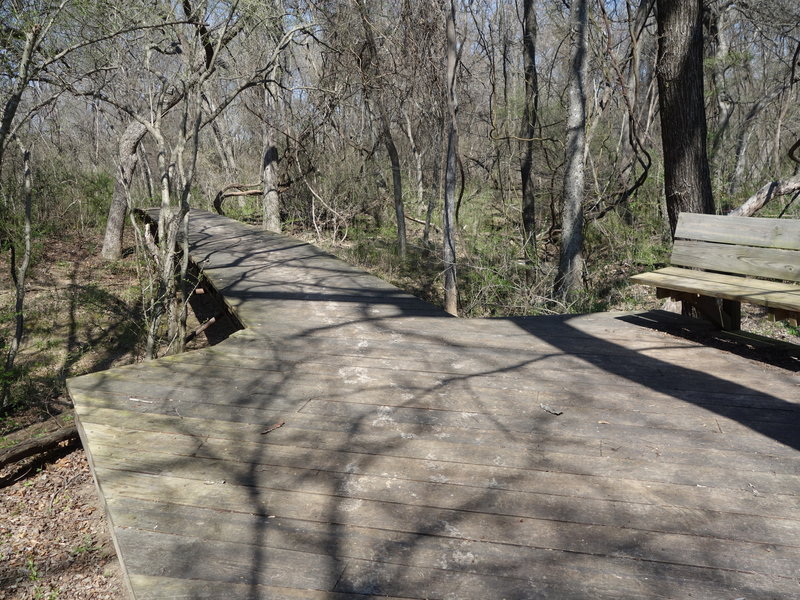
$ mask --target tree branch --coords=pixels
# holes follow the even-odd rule
[[[761,188],[739,207],[729,212],[727,216],[741,216],[745,217],[753,215],[775,197],[797,193],[800,189],[800,174],[788,179],[770,182]]]

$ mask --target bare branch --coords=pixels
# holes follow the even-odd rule
[[[763,186],[744,203],[737,208],[729,212],[727,216],[739,216],[744,217],[751,216],[761,209],[771,200],[776,197],[797,193],[800,189],[800,174],[788,179],[771,182]]]

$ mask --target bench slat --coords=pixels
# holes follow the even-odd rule
[[[699,268],[716,271],[783,280],[800,281],[800,251],[714,243],[699,241],[675,239],[670,263],[677,266]]]
[[[800,312],[800,287],[782,283],[748,279],[743,277],[671,267],[636,275],[630,278],[637,283],[666,289],[712,296],[725,299],[761,305],[766,307],[796,312]]]
[[[800,220],[746,217],[735,217],[689,213],[681,213],[679,217],[675,237],[692,240],[773,248],[800,250]]]

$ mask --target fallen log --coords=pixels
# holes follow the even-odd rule
[[[40,437],[34,438],[16,445],[0,452],[0,469],[11,463],[17,462],[25,458],[48,452],[56,448],[61,444],[65,442],[72,442],[78,439],[78,432],[76,426],[72,426],[64,427]]]

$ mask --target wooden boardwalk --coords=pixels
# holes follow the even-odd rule
[[[133,598],[320,600],[352,598],[545,599],[784,599],[800,597],[800,377],[647,327],[667,314],[618,314],[459,321],[383,282],[292,238],[265,233],[209,213],[194,212],[191,223],[192,254],[247,327],[211,348],[69,380],[83,436]]]

